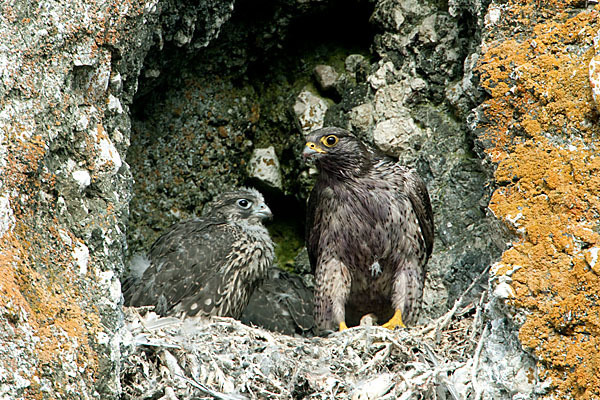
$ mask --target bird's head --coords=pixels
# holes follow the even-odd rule
[[[349,132],[343,129],[335,127],[327,127],[313,131],[306,136],[306,143],[302,155],[305,160],[312,159],[320,169],[336,175],[346,176],[359,174],[366,168],[371,155],[367,147],[357,138]]]
[[[252,188],[242,188],[234,191],[226,192],[221,194],[212,202],[206,204],[203,214],[219,215],[223,216],[229,220],[249,220],[254,222],[258,222],[272,217],[272,213],[269,207],[267,206],[261,193]]]

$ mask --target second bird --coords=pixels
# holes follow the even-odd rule
[[[255,288],[262,282],[274,257],[273,243],[261,220],[271,217],[271,212],[260,193],[253,189],[242,188],[234,191],[222,193],[214,200],[206,205],[201,217],[177,223],[155,241],[148,254],[148,260],[137,267],[137,278],[133,276],[126,282],[124,294],[127,305],[134,306],[154,305],[158,315],[179,317],[210,316],[222,316],[239,318]]]
[[[357,324],[363,315],[373,313],[382,321],[388,321],[382,325],[392,329],[416,321],[421,304],[427,262],[432,251],[434,234],[432,209],[426,185],[416,171],[402,165],[361,142],[351,133],[339,128],[329,127],[314,131],[307,136],[303,157],[314,160],[320,173],[310,195],[307,214],[306,239],[310,261],[316,276],[315,305],[315,318],[320,330],[344,329]]]

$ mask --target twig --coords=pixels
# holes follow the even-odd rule
[[[456,301],[452,309],[446,314],[441,322],[436,328],[436,335],[445,328],[446,328],[452,318],[458,309],[466,295],[472,290],[475,285],[479,283],[480,279],[486,275],[489,270],[490,266],[487,266],[482,272],[469,286],[463,293]]]
[[[253,385],[255,389],[261,392],[262,393],[267,394],[269,399],[278,398],[282,397],[281,396],[281,394],[275,393],[267,390],[256,385]]]
[[[282,385],[266,376],[262,372],[259,368],[255,367],[253,372],[258,375],[262,377],[264,381],[269,383],[280,391],[280,394],[285,393],[287,392],[286,387],[285,389]]]
[[[479,329],[478,326],[481,322],[483,305],[485,297],[486,297],[486,292],[482,293],[482,294],[476,309],[476,311],[471,327],[471,331],[469,335],[469,339],[472,343],[473,342],[475,341],[475,337]]]
[[[216,399],[221,400],[248,400],[247,396],[239,395],[234,395],[226,394],[215,391],[211,389],[199,382],[193,379],[191,379],[185,376],[180,374],[176,374],[177,377],[204,393],[211,396]]]
[[[391,343],[386,343],[383,348],[376,353],[371,360],[362,366],[355,374],[360,375],[374,365],[379,363],[388,358],[391,353]]]
[[[486,325],[482,333],[473,357],[473,365],[471,371],[471,383],[475,392],[474,400],[480,400],[482,393],[482,391],[477,381],[477,371],[481,352],[483,347],[483,343],[485,338],[488,331],[488,325]]]
[[[481,278],[485,276],[489,270],[490,266],[487,266],[481,273],[467,288],[455,302],[452,308],[442,316],[427,326],[423,328],[421,334],[425,334],[435,329],[435,337],[438,337],[441,331],[446,328],[456,313],[462,302],[466,296],[481,279]]]

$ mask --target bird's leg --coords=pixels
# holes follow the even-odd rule
[[[381,326],[388,329],[394,329],[398,327],[406,328],[405,324],[403,323],[401,310],[397,309],[391,319],[386,323]]]
[[[320,329],[328,330],[333,329],[337,325],[339,332],[348,328],[345,322],[345,304],[350,288],[350,275],[346,266],[341,262],[334,258],[327,260],[323,260],[318,264],[316,272],[315,311],[316,311],[315,318]]]
[[[402,268],[395,274],[394,281],[392,299],[392,305],[395,311],[393,317],[386,323],[381,326],[390,329],[394,329],[397,327],[406,327],[404,320],[410,321],[414,319],[414,314],[420,306],[422,297],[424,273],[420,272],[422,268],[417,258],[406,260]]]

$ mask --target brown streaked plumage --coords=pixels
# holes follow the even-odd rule
[[[314,159],[320,173],[310,195],[307,214],[306,239],[310,260],[316,274],[315,307],[315,320],[321,330],[345,329],[347,325],[356,325],[364,314],[373,313],[382,321],[389,321],[382,326],[390,328],[415,322],[421,303],[427,262],[432,250],[434,233],[432,208],[425,184],[416,171],[402,165],[367,146],[350,133],[340,128],[328,127],[309,133],[303,157]]]
[[[153,244],[148,255],[149,264],[139,279],[131,281],[124,293],[126,304],[133,306],[154,305],[157,313],[164,316],[188,317],[197,316],[225,316],[239,318],[256,286],[262,281],[274,257],[273,244],[267,231],[261,221],[271,216],[271,212],[260,193],[253,189],[241,189],[221,194],[212,202],[207,204],[201,217],[175,224]]]

